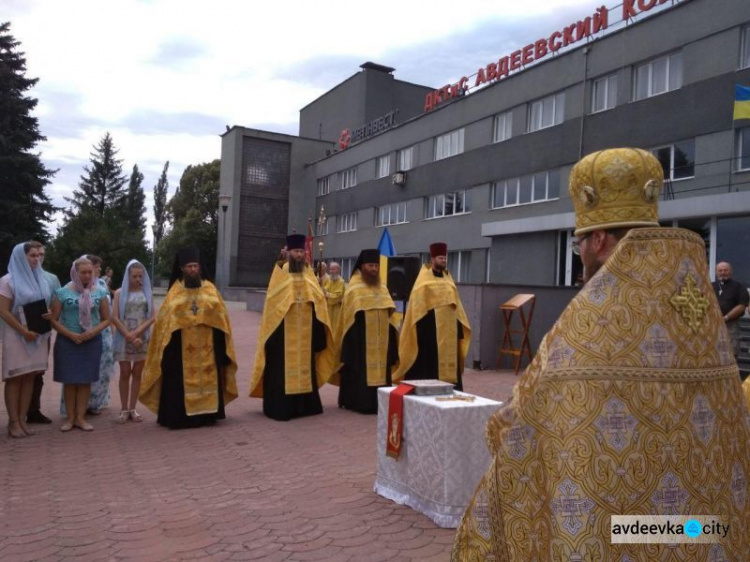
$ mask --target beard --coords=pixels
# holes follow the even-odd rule
[[[202,279],[200,273],[194,274],[184,274],[184,286],[189,289],[201,288]]]
[[[379,273],[366,273],[365,271],[361,271],[361,276],[366,285],[372,286],[376,286],[380,284],[380,277]]]
[[[432,269],[437,272],[441,273],[445,271],[446,270],[446,266],[444,265],[440,265],[436,263],[435,262],[432,266]]]
[[[333,281],[337,281],[340,277],[340,275],[338,274],[330,274],[330,279]]]
[[[289,263],[289,271],[292,273],[302,273],[306,264],[305,263],[304,258],[298,260],[290,256],[288,263]]]

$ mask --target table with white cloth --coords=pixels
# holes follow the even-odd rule
[[[504,403],[476,396],[473,401],[438,401],[435,396],[405,395],[403,407],[403,442],[399,460],[386,456],[387,423],[390,393],[396,387],[385,387],[378,390],[377,470],[374,490],[380,495],[401,504],[406,505],[428,516],[440,527],[456,528],[481,478],[489,466],[491,459],[483,436],[488,418],[501,407]],[[456,395],[471,396],[457,391]]]

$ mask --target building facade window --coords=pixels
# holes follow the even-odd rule
[[[750,67],[750,26],[746,26],[743,31],[743,36],[741,50],[740,64],[740,68],[745,68]]]
[[[351,273],[353,267],[356,262],[356,258],[348,257],[350,258],[341,258],[337,260],[341,267],[341,274],[344,279],[348,281],[350,279]]]
[[[616,104],[617,92],[617,75],[614,74],[594,81],[592,91],[592,113],[600,112],[614,108]]]
[[[326,176],[317,180],[317,195],[320,196],[326,195],[330,193],[330,176]]]
[[[737,138],[736,142],[737,150],[737,157],[735,169],[738,171],[750,171],[750,127],[740,129],[736,132]]]
[[[352,212],[340,215],[337,218],[337,232],[339,233],[352,232],[357,230],[357,211]]]
[[[376,178],[381,178],[385,177],[389,175],[389,169],[390,159],[389,155],[383,155],[385,156],[378,157],[376,161]]]
[[[493,138],[493,142],[501,142],[510,139],[512,135],[512,113],[508,111],[494,116]]]
[[[682,68],[682,53],[678,52],[655,59],[636,67],[634,83],[634,100],[640,100],[681,88],[682,84],[683,73]]]
[[[412,146],[407,148],[399,150],[397,156],[397,171],[406,171],[412,169],[414,165],[414,147]]]
[[[552,170],[496,182],[492,186],[492,208],[495,209],[558,199],[560,187],[560,177],[559,170]]]
[[[425,217],[429,219],[456,215],[468,213],[470,208],[468,193],[465,189],[457,191],[428,197],[426,200],[426,208]]]
[[[346,189],[357,185],[357,167],[353,167],[340,172],[341,178],[341,189]]]
[[[388,226],[390,225],[406,223],[406,210],[407,206],[406,202],[402,202],[381,206],[376,208],[376,226]]]
[[[557,94],[531,103],[528,110],[528,132],[532,132],[562,123],[564,115],[565,101],[565,93],[562,92]]]
[[[464,129],[462,128],[435,138],[435,161],[440,160],[452,156],[463,153],[464,147]]]
[[[652,149],[652,153],[655,155],[662,165],[665,179],[676,180],[685,179],[694,177],[695,157],[695,140],[687,140],[669,145]]]
[[[471,251],[456,251],[454,252],[448,252],[447,259],[447,267],[456,282],[469,282],[469,276],[471,257]]]

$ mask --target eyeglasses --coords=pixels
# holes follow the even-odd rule
[[[572,241],[572,250],[573,254],[580,256],[581,252],[580,244],[586,239],[590,237],[593,233],[588,233]]]

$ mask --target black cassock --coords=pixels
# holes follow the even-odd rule
[[[358,311],[355,315],[355,320],[344,337],[342,347],[341,360],[344,365],[340,370],[340,385],[338,403],[340,407],[368,414],[377,414],[378,406],[377,387],[371,387],[367,385],[366,352],[366,332],[365,311]],[[398,361],[398,334],[395,328],[389,324],[389,335],[385,386],[391,386],[391,366]]]
[[[417,322],[416,329],[418,352],[417,358],[412,366],[405,375],[403,380],[438,379],[439,370],[436,321],[434,310],[430,310],[424,317]],[[461,366],[457,364],[457,382],[455,386],[456,390],[463,391]],[[463,328],[460,322],[457,322],[457,339],[463,339]]]
[[[213,329],[213,339],[214,355],[219,375],[218,380],[218,409],[216,413],[188,416],[185,410],[182,347],[180,330],[173,332],[170,342],[165,348],[161,363],[162,373],[162,382],[157,423],[170,429],[179,429],[192,428],[214,424],[216,420],[225,418],[223,392],[222,367],[231,364],[230,358],[226,355],[225,334],[217,329]]]
[[[323,410],[317,386],[315,363],[315,354],[322,351],[326,348],[326,337],[325,326],[313,314],[312,323],[312,331],[311,376],[312,392],[301,394],[293,394],[287,395],[285,391],[285,352],[284,348],[285,334],[285,320],[279,326],[267,340],[265,346],[266,363],[263,375],[263,412],[267,417],[280,421],[287,421],[294,418],[320,414]]]

